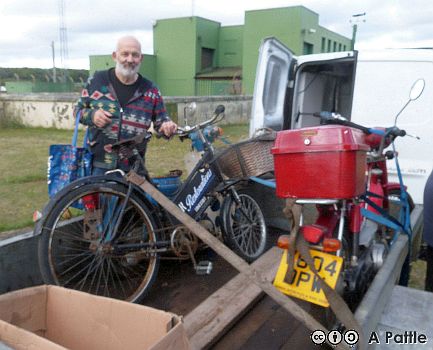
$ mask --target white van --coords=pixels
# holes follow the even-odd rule
[[[421,77],[426,83],[424,91],[420,98],[411,102],[399,117],[397,126],[409,134],[419,136],[419,140],[412,137],[397,138],[396,144],[400,157],[400,164],[408,190],[416,203],[422,203],[424,186],[433,166],[433,49],[393,49],[370,52],[356,51],[310,55],[295,57],[290,50],[275,38],[267,38],[261,45],[255,83],[250,130],[250,137],[260,128],[266,127],[278,130],[318,125],[320,121],[310,113],[325,111],[336,112],[357,123],[367,126],[392,126],[396,116],[409,99],[409,92],[414,82]],[[397,181],[394,162],[390,160],[388,165],[392,181]]]

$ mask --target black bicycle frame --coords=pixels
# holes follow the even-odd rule
[[[217,186],[224,182],[222,174],[219,167],[211,144],[205,141],[205,151],[200,159],[192,171],[187,178],[182,184],[172,201],[183,211],[196,220],[200,220],[205,210],[215,201],[215,197],[207,195],[215,190]],[[124,208],[121,208],[116,224],[115,235],[109,240],[114,243],[117,238],[117,229],[124,212]],[[148,247],[147,243],[138,243],[140,244],[122,245],[122,248],[129,249],[136,247]],[[125,205],[131,193],[132,183],[129,183],[128,193],[123,204]],[[170,219],[174,224],[177,220],[169,214]],[[159,242],[158,246],[165,243]]]
[[[174,203],[184,212],[188,214],[195,219],[199,218],[207,208],[212,200],[213,199],[205,196],[214,190],[223,180],[221,172],[215,159],[213,151],[209,149],[205,151],[205,152],[188,177],[184,182],[173,200]]]

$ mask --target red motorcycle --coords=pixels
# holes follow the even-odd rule
[[[330,306],[318,280],[319,276],[342,296],[351,308],[355,307],[368,288],[375,274],[382,265],[398,234],[402,232],[411,235],[410,214],[415,206],[403,183],[394,142],[395,138],[406,136],[406,132],[394,126],[389,128],[370,128],[351,122],[337,114],[326,112],[314,114],[325,125],[278,132],[273,150],[275,169],[276,195],[282,198],[294,198],[293,202],[303,207],[299,221],[299,233],[309,246],[311,258],[318,273],[314,273],[297,250],[293,259],[293,265],[289,269],[288,260],[289,245],[294,243],[287,234],[279,237],[278,246],[285,251],[273,284],[284,293],[324,307]],[[387,162],[390,158],[395,159],[399,183],[388,182]],[[414,84],[409,102],[420,96],[424,87],[424,80],[419,80]],[[312,206],[316,207],[316,217],[313,223],[305,223],[303,212]]]

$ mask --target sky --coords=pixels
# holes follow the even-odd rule
[[[56,67],[89,69],[89,55],[111,54],[119,37],[129,34],[135,35],[141,42],[143,53],[153,54],[152,26],[155,20],[195,15],[219,22],[223,25],[243,25],[245,11],[302,5],[317,13],[319,17],[319,25],[350,38],[352,34],[352,24],[357,23],[356,49],[369,49],[413,47],[433,47],[433,2],[429,0],[305,0],[301,1],[283,0],[131,0],[124,1],[110,0],[63,0],[63,21],[68,42],[68,57],[63,63],[60,58],[60,4],[62,0],[0,0],[0,67],[29,67],[48,68],[53,67],[52,42],[54,42]],[[367,13],[356,22],[354,14]]]

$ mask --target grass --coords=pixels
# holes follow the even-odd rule
[[[426,263],[426,262],[422,260],[419,260],[412,262],[411,269],[411,271],[409,283],[409,287],[416,289],[424,290],[425,283]]]
[[[32,225],[32,215],[35,209],[40,210],[48,199],[47,192],[47,166],[48,148],[50,144],[71,142],[71,131],[39,128],[23,128],[0,128],[0,143],[2,147],[0,159],[0,232],[24,227]]]
[[[0,143],[2,147],[0,159],[0,232],[32,226],[32,215],[35,210],[41,210],[48,200],[47,189],[47,163],[49,144],[67,144],[71,142],[72,131],[55,129],[16,127],[18,128],[0,128]],[[169,141],[162,139],[153,138],[148,146],[146,164],[152,176],[161,176],[173,169],[180,169],[185,172],[184,158],[189,152],[192,143],[187,140],[181,142],[177,137]],[[226,125],[224,129],[224,137],[234,142],[248,137],[248,125]],[[214,146],[219,147],[224,146],[224,142],[217,141]],[[83,141],[79,140],[79,145]]]

